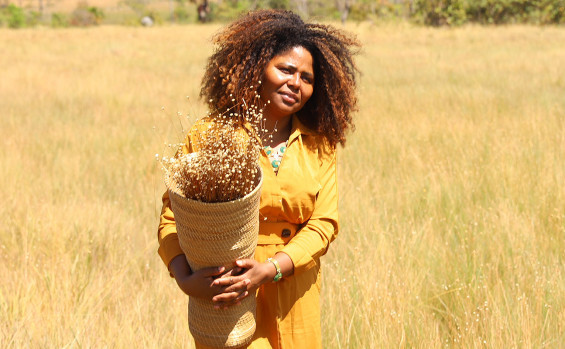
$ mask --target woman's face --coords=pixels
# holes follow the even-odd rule
[[[260,92],[261,99],[267,104],[264,113],[265,117],[274,120],[278,120],[282,118],[288,117],[297,112],[301,109],[313,94],[314,82],[313,58],[310,52],[303,47],[297,46],[274,57],[268,64],[264,72]]]

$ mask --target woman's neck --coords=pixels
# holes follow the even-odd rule
[[[291,132],[292,124],[292,116],[288,116],[280,119],[274,120],[267,117],[264,124],[265,134],[263,141],[264,145],[274,147],[288,140],[290,136]]]

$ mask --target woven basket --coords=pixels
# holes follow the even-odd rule
[[[165,182],[168,188],[181,248],[185,254],[188,262],[193,271],[212,266],[224,266],[228,270],[232,269],[235,259],[252,258],[257,245],[259,226],[259,203],[263,178],[260,170],[256,188],[249,194],[242,198],[228,202],[208,203],[188,199],[180,194],[173,183],[166,178]],[[254,292],[242,300],[240,304],[221,310],[215,309],[211,301],[193,297],[189,298],[188,318],[190,331],[196,342],[209,346],[224,348],[236,348],[247,344],[252,338],[255,331],[256,303]]]

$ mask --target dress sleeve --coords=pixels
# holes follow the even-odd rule
[[[160,217],[160,221],[158,229],[158,240],[159,244],[158,253],[165,264],[168,268],[172,259],[179,255],[183,254],[178,238],[174,216],[170,204],[169,195],[167,190],[162,197],[163,205]]]
[[[329,245],[336,238],[338,231],[338,197],[337,176],[336,151],[335,147],[322,163],[320,167],[319,180],[321,187],[317,197],[312,215],[306,224],[282,250],[285,253],[290,257],[294,264],[295,274],[300,273],[309,269],[319,263],[319,257],[323,255],[327,252]]]
[[[162,197],[163,206],[162,207],[158,229],[158,242],[159,244],[158,253],[161,258],[167,267],[168,268],[171,261],[177,256],[183,254],[178,238],[174,214],[172,210],[168,191],[166,191]],[[182,153],[189,153],[193,151],[189,136],[187,136],[185,143],[181,149]]]

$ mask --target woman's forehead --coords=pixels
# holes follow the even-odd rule
[[[302,46],[295,46],[275,55],[271,61],[276,61],[285,60],[298,63],[306,63],[313,64],[314,59],[312,54],[309,50]]]

